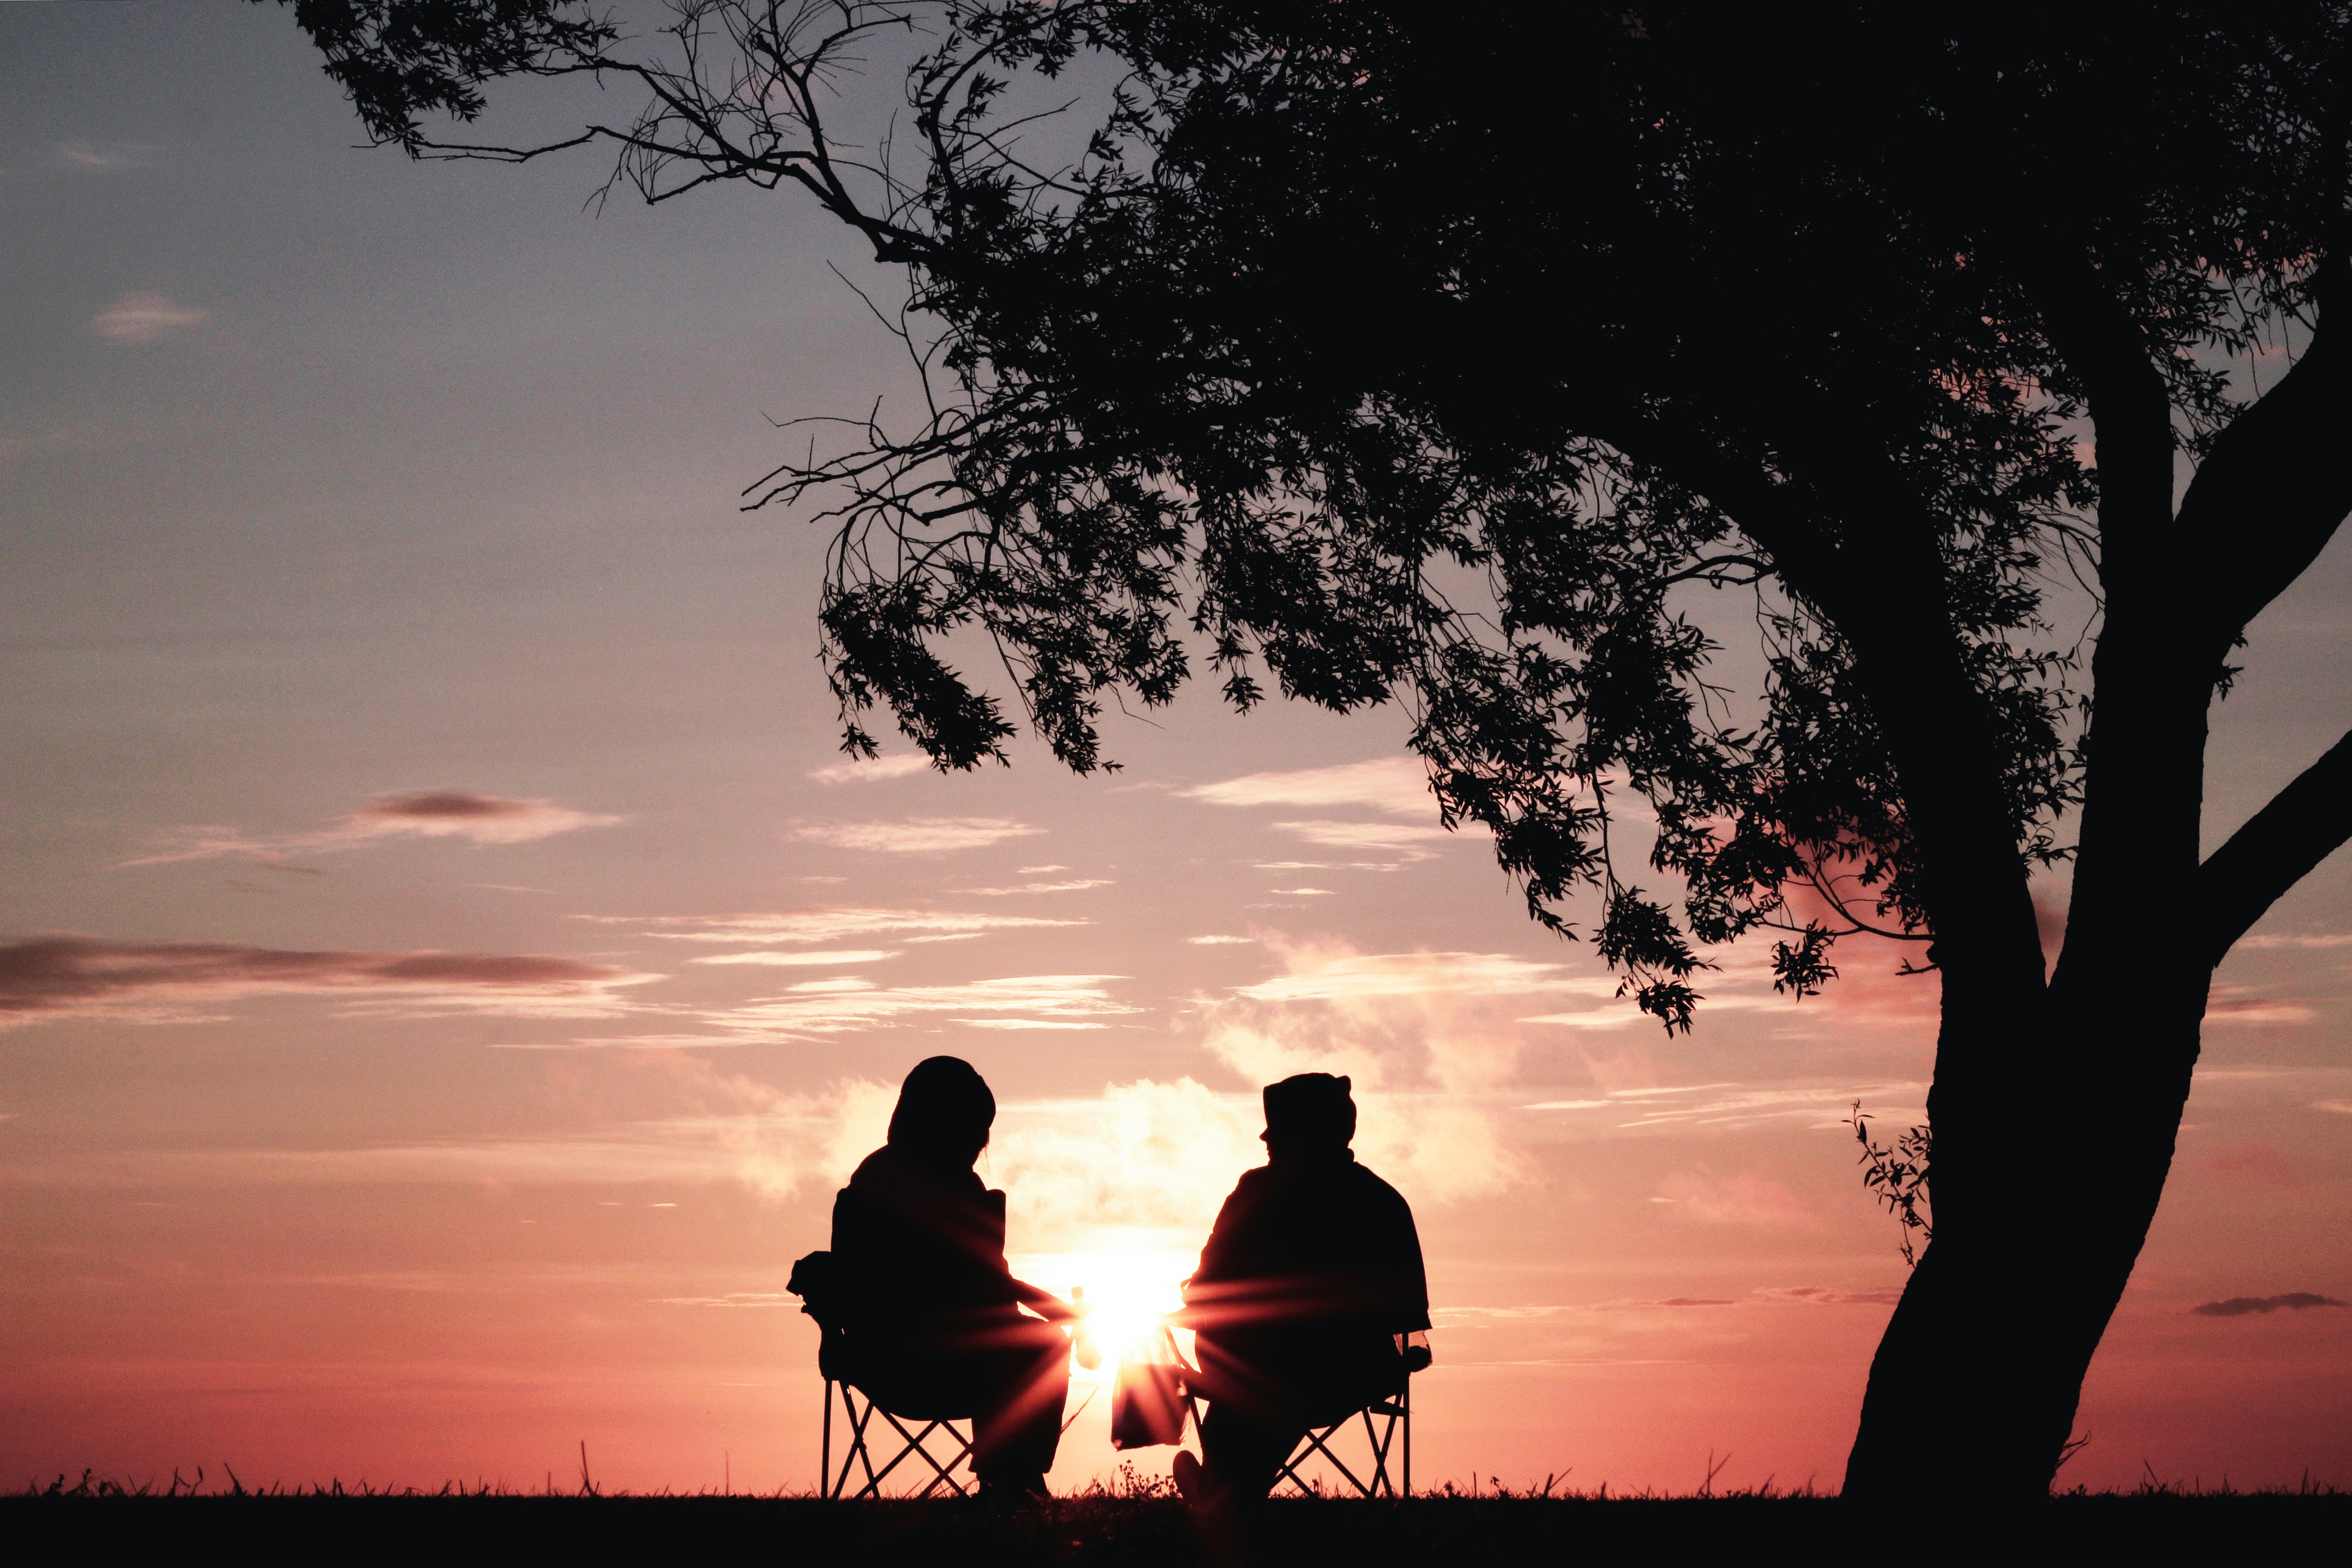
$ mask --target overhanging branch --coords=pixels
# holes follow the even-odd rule
[[[2204,910],[2208,962],[2216,965],[2279,897],[2352,836],[2352,814],[2344,805],[2352,796],[2352,733],[2347,734],[2234,833],[2199,870],[2196,887],[2198,905]]]

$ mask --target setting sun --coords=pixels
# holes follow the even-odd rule
[[[1149,1237],[1130,1232],[1108,1232],[1100,1244],[1081,1251],[1019,1256],[1009,1260],[1015,1272],[1052,1289],[1083,1309],[1080,1350],[1089,1343],[1101,1354],[1097,1365],[1087,1369],[1082,1360],[1074,1363],[1074,1381],[1105,1384],[1114,1380],[1121,1360],[1134,1355],[1148,1358],[1166,1314],[1182,1306],[1181,1283],[1197,1263],[1198,1251],[1149,1244]],[[1177,1341],[1181,1352],[1190,1355],[1190,1332],[1179,1330]]]

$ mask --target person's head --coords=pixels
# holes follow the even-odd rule
[[[1286,1155],[1344,1151],[1353,1136],[1358,1118],[1349,1077],[1304,1072],[1264,1087],[1263,1098],[1266,1127],[1262,1136],[1272,1155]]]
[[[921,1165],[944,1169],[969,1170],[988,1142],[996,1108],[993,1095],[978,1071],[967,1061],[950,1056],[933,1056],[917,1064],[906,1077],[889,1123],[887,1140],[891,1148]]]

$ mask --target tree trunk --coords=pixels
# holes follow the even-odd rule
[[[2090,1070],[2109,1052],[2089,1046],[2055,997],[2000,1040],[1946,1040],[1939,1051],[2042,1056],[2046,1067],[2020,1073],[2005,1103],[1936,1107],[1935,1239],[1921,1256],[1875,1355],[1843,1490],[1850,1499],[1887,1501],[1944,1493],[2015,1503],[2044,1495],[2065,1451],[2088,1365],[2135,1265],[2163,1191],[2195,1059],[2204,984],[2115,998],[2095,1016],[2099,1034],[2137,1059],[2126,1073]],[[1944,1147],[1965,1127],[1986,1158],[1980,1168],[1948,1165]]]

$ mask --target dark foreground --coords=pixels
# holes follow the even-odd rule
[[[1513,1563],[1682,1562],[1692,1554],[1795,1552],[1937,1561],[2013,1546],[2080,1551],[2091,1561],[2142,1551],[2158,1562],[2206,1554],[2257,1561],[2301,1542],[2342,1540],[2352,1522],[2352,1495],[2155,1493],[2061,1497],[2018,1516],[1934,1520],[1927,1511],[1872,1519],[1826,1499],[1798,1496],[1654,1499],[1419,1497],[1400,1503],[1300,1500],[1269,1503],[1240,1540],[1207,1540],[1181,1502],[1160,1497],[1079,1497],[1001,1512],[961,1503],[826,1503],[803,1498],[445,1496],[441,1497],[16,1497],[0,1500],[0,1539],[14,1548],[52,1546],[89,1562],[203,1558],[259,1562],[412,1559],[425,1568],[454,1561],[707,1562],[855,1568],[902,1563],[960,1568],[974,1563],[1240,1564],[1255,1568],[1468,1568]]]

